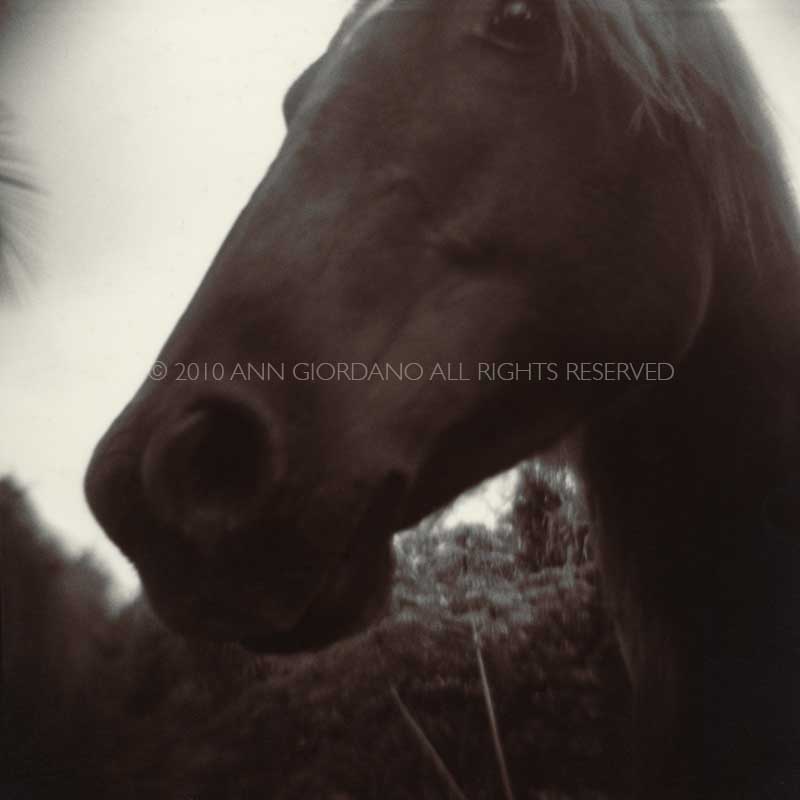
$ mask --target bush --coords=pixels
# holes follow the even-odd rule
[[[585,513],[574,489],[569,486],[569,476],[566,470],[547,470],[539,462],[533,461],[521,465],[519,484],[512,506],[504,521],[518,539],[518,544],[522,557],[529,569],[536,570],[559,565],[588,563],[593,560],[589,525],[585,520]]]

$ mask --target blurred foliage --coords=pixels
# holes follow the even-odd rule
[[[0,297],[14,292],[31,260],[32,238],[32,225],[31,220],[32,202],[36,190],[27,173],[14,142],[14,127],[12,114],[0,102]]]
[[[569,469],[548,470],[535,460],[523,464],[519,469],[519,484],[511,509],[503,521],[517,539],[522,558],[531,570],[537,570],[558,565],[587,563],[593,559],[590,529],[579,497],[573,487]]]

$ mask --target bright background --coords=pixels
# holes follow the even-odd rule
[[[285,132],[280,113],[282,95],[297,74],[320,53],[347,10],[347,0],[22,0],[23,9],[0,44],[0,96],[17,114],[17,140],[44,193],[36,199],[35,279],[23,283],[20,302],[0,308],[0,474],[11,473],[29,491],[45,521],[62,533],[72,552],[91,546],[110,562],[126,591],[137,585],[133,575],[102,535],[85,506],[80,484],[94,443],[142,381],[162,343],[198,283],[235,216],[266,169]],[[727,2],[767,88],[795,177],[800,175],[800,9],[793,0]],[[497,501],[492,492],[462,509],[462,516],[485,518]]]

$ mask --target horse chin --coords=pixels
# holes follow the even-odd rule
[[[287,604],[285,613],[263,608],[263,588],[244,582],[223,592],[210,586],[200,593],[195,586],[179,588],[173,582],[163,580],[157,571],[149,575],[141,570],[145,592],[154,611],[175,632],[190,639],[238,643],[248,650],[261,654],[284,654],[318,650],[363,631],[385,612],[390,595],[394,565],[390,520],[395,514],[387,515],[386,493],[371,503],[356,530],[349,547],[335,557],[326,570],[321,570],[315,590],[308,586],[308,600]]]
[[[393,550],[389,541],[384,541],[380,548],[370,548],[359,554],[352,554],[331,574],[323,588],[294,627],[284,632],[242,637],[238,640],[246,649],[259,653],[284,654],[319,650],[363,631],[383,615],[388,607],[394,567]]]
[[[223,598],[211,592],[200,596],[195,592],[179,591],[159,580],[149,580],[143,576],[143,587],[149,603],[155,613],[171,630],[188,639],[224,643],[239,643],[252,652],[281,654],[318,650],[361,632],[385,612],[390,594],[394,564],[393,552],[390,540],[386,538],[354,549],[337,560],[320,581],[319,587],[306,607],[288,627],[282,627],[274,615],[260,616],[258,592],[243,589],[237,594]]]
[[[352,637],[364,631],[384,613],[387,605],[388,591],[382,599],[373,598],[354,618],[333,621],[324,619],[314,619],[313,615],[303,618],[296,627],[287,632],[263,636],[246,637],[239,640],[239,644],[249,651],[257,654],[288,655],[304,652],[315,652]]]

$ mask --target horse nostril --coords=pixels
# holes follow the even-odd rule
[[[161,521],[180,530],[197,546],[212,547],[226,535],[242,528],[254,518],[274,477],[272,444],[267,418],[239,402],[208,401],[189,409],[162,430],[157,431],[147,446],[142,463],[143,486],[147,497]]]

